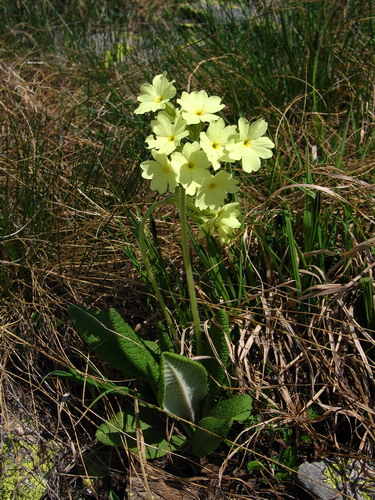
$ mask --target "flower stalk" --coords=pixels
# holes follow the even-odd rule
[[[169,198],[160,200],[151,205],[145,213],[141,221],[139,232],[139,246],[142,259],[146,269],[147,274],[161,308],[174,341],[177,346],[179,341],[175,326],[167,308],[156,279],[151,265],[147,256],[147,250],[145,240],[145,226],[153,211],[160,206],[166,203]]]
[[[202,355],[203,348],[202,347],[202,337],[200,321],[197,301],[191,262],[188,241],[187,219],[186,198],[186,190],[180,185],[180,220],[181,242],[184,263],[189,296],[195,335],[196,345],[196,351],[198,356]]]

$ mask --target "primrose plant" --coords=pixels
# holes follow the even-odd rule
[[[181,97],[176,99],[177,106],[172,100],[177,96],[173,81],[168,81],[165,73],[154,77],[152,84],[146,83],[141,86],[141,95],[137,98],[140,103],[135,114],[157,113],[155,119],[151,121],[152,134],[147,137],[145,141],[153,159],[141,162],[142,177],[150,180],[150,187],[161,194],[170,193],[168,197],[152,205],[143,219],[140,241],[143,258],[156,293],[170,328],[174,333],[174,328],[148,263],[144,241],[144,224],[154,209],[164,203],[173,203],[179,206],[181,227],[181,241],[195,332],[197,356],[202,354],[201,328],[188,249],[186,220],[187,214],[200,225],[201,235],[217,233],[221,243],[225,244],[230,241],[236,229],[240,227],[238,203],[225,203],[228,195],[236,193],[238,189],[238,181],[229,170],[222,167],[240,161],[243,170],[248,173],[259,170],[262,159],[271,158],[274,144],[268,137],[263,137],[268,127],[264,118],[250,124],[243,116],[238,121],[238,125],[226,125],[223,119],[216,114],[224,108],[219,96],[208,96],[206,91],[182,92]]]
[[[248,394],[233,395],[224,388],[228,386],[229,360],[228,341],[230,334],[228,316],[224,309],[218,310],[211,323],[207,335],[203,338],[189,252],[187,218],[199,225],[201,236],[208,235],[217,236],[222,244],[228,244],[240,226],[239,202],[227,202],[228,196],[237,193],[238,182],[233,173],[238,164],[247,174],[260,169],[262,159],[271,158],[274,144],[265,134],[268,125],[263,118],[251,123],[246,118],[240,117],[237,125],[228,125],[218,114],[224,107],[219,96],[208,96],[205,90],[184,92],[176,99],[175,81],[169,81],[165,73],[154,77],[152,83],[142,84],[136,114],[153,114],[150,133],[145,141],[151,157],[141,163],[142,177],[150,181],[151,189],[165,196],[154,203],[145,213],[140,224],[139,243],[144,264],[167,323],[170,336],[161,329],[158,342],[147,340],[132,329],[115,309],[105,312],[73,305],[69,311],[74,327],[94,353],[123,373],[126,377],[147,382],[137,385],[137,391],[106,381],[90,381],[101,391],[101,396],[111,393],[137,399],[137,405],[129,405],[99,427],[95,436],[102,442],[109,445],[125,446],[136,454],[145,449],[146,458],[156,458],[179,448],[189,437],[194,455],[204,456],[214,451],[227,437],[234,421],[243,422],[250,417],[252,399]],[[181,235],[181,243],[194,330],[194,359],[182,355],[179,335],[170,316],[148,258],[145,237],[145,226],[153,211],[165,203],[170,203],[179,208]],[[178,420],[174,433],[166,432],[166,416],[172,416]],[[82,382],[82,376],[72,371],[58,373]],[[151,389],[154,399],[150,405],[147,387]]]

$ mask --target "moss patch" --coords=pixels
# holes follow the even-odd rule
[[[19,440],[14,435],[9,434],[3,443],[2,450],[2,476],[0,480],[0,498],[3,500],[11,500],[15,498],[18,500],[40,500],[46,491],[47,487],[47,481],[46,477],[53,467],[53,459],[56,453],[51,449],[42,452],[40,445],[35,443],[31,443],[25,440]]]
[[[364,472],[364,464],[362,464],[357,460],[352,459],[348,460],[343,459],[336,461],[327,461],[326,468],[323,473],[326,478],[326,482],[331,486],[339,491],[343,492],[347,495],[353,495],[360,500],[371,500],[374,498],[375,490],[375,483],[373,477],[367,477]]]

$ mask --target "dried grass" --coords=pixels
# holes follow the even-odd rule
[[[82,367],[87,356],[85,348],[67,321],[66,309],[69,303],[85,303],[101,308],[117,305],[127,312],[129,322],[140,327],[149,317],[144,305],[145,296],[149,294],[123,250],[123,226],[131,242],[132,236],[122,212],[124,206],[110,188],[110,173],[101,166],[102,183],[86,193],[74,171],[85,156],[97,158],[103,144],[91,131],[103,126],[102,110],[96,100],[94,117],[88,123],[79,109],[86,99],[73,68],[69,74],[46,62],[23,58],[12,62],[3,62],[0,68],[0,137],[8,152],[0,158],[2,197],[14,229],[3,238],[0,261],[2,268],[3,291],[1,315],[1,368],[0,391],[3,431],[23,436],[28,427],[33,438],[47,447],[53,442],[58,454],[57,474],[51,478],[50,497],[73,498],[82,487],[98,498],[111,486],[105,483],[98,489],[85,465],[87,453],[96,451],[93,434],[97,422],[119,411],[107,400],[99,410],[88,407],[95,396],[88,387],[75,388],[58,378],[43,379],[49,371],[63,367]],[[323,274],[319,268],[306,270],[314,281],[301,297],[289,292],[295,288],[294,281],[280,283],[271,262],[265,262],[266,276],[258,275],[259,288],[249,290],[240,308],[227,308],[240,333],[238,341],[229,346],[239,390],[253,394],[256,414],[262,418],[241,432],[227,456],[220,454],[213,462],[202,460],[199,464],[178,453],[157,464],[147,463],[145,459],[118,454],[112,481],[120,481],[124,470],[128,470],[130,489],[171,498],[260,498],[260,494],[278,496],[272,481],[274,457],[269,456],[264,432],[284,428],[294,429],[297,444],[302,434],[310,436],[312,445],[305,449],[314,457],[337,454],[369,460],[373,456],[375,435],[374,386],[374,331],[364,327],[356,318],[356,304],[361,277],[373,275],[375,238],[359,240],[350,228],[351,247],[347,250],[342,241],[337,241],[338,260]],[[369,235],[374,227],[373,155],[359,160],[349,156],[343,159],[345,174],[333,164],[315,164],[312,171],[316,184],[287,182],[269,196],[261,189],[247,188],[255,204],[247,207],[249,224],[245,233],[245,244],[250,256],[263,251],[253,226],[271,224],[280,207],[286,205],[297,215],[303,211],[303,188],[322,193],[322,208],[329,207],[332,214],[341,215],[345,206],[352,208]],[[24,192],[26,196],[31,180],[43,196],[45,219],[38,212],[23,214],[13,202]],[[270,465],[261,473],[267,485],[241,478],[241,465],[251,457]],[[171,236],[174,220],[160,227],[160,240],[167,248],[173,261],[178,261],[179,249]],[[121,171],[134,170],[135,159],[115,157],[113,164]],[[276,134],[279,144],[286,144],[288,123],[285,112]],[[147,198],[141,193],[130,202],[134,210],[144,207]],[[317,299],[309,313],[302,318],[299,305]],[[131,128],[119,131],[112,127],[113,137],[134,136]],[[296,162],[295,151],[280,149],[280,155],[288,155],[291,163]],[[333,255],[333,251],[315,250],[304,256]],[[300,131],[301,144],[310,142],[309,131]],[[259,299],[259,307],[253,307],[254,298]],[[105,377],[109,367],[100,367]],[[208,300],[202,291],[201,302]],[[187,476],[181,479],[181,468]]]

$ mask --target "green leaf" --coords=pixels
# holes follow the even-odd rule
[[[138,378],[144,379],[150,381],[156,388],[159,377],[159,365],[145,343],[124,320],[120,314],[115,309],[111,308],[109,311],[109,315],[113,328],[117,333],[119,335],[116,336],[118,345],[123,354],[138,374]]]
[[[111,490],[109,493],[109,500],[120,500],[120,498]]]
[[[161,351],[159,345],[152,341],[148,340],[144,340],[143,342],[151,354],[153,354],[156,359],[160,359],[161,353]]]
[[[123,319],[115,309],[111,309],[108,313],[100,311],[95,309],[72,305],[68,311],[74,327],[78,333],[87,344],[92,351],[102,359],[123,373],[128,377],[148,380],[155,388],[157,384],[159,376],[159,366],[155,358],[157,355],[157,345],[153,343],[146,344]]]
[[[138,377],[138,373],[128,361],[124,354],[119,348],[117,339],[118,335],[113,330],[112,325],[107,312],[103,312],[92,308],[87,308],[76,305],[71,305],[68,310],[74,328],[91,350],[102,359],[121,372],[130,377]]]
[[[284,235],[289,248],[289,253],[291,262],[292,270],[292,276],[295,281],[295,285],[298,293],[300,294],[302,289],[301,286],[301,278],[299,269],[298,256],[300,252],[296,241],[294,236],[292,223],[292,219],[290,213],[286,210],[283,211]]]
[[[77,372],[71,368],[69,368],[70,372],[63,371],[59,370],[53,371],[49,373],[45,376],[43,380],[50,376],[56,376],[70,379],[71,380],[76,383],[79,383],[86,386],[90,386],[102,391],[98,397],[90,404],[90,408],[101,398],[109,394],[114,394],[122,396],[131,392],[129,387],[117,385],[109,381],[106,382],[93,378],[89,375],[82,375]]]
[[[166,351],[170,352],[174,352],[174,346],[169,334],[161,321],[159,321],[157,327],[158,325],[158,336],[160,347],[162,352]]]
[[[207,373],[204,367],[199,363],[188,358],[174,353],[164,352],[162,356],[159,387],[159,402],[163,409],[172,414],[192,422],[196,421],[197,417],[199,403],[205,395],[208,389],[207,378]]]
[[[200,457],[206,456],[216,450],[216,449],[226,437],[232,425],[232,419],[225,420],[207,416],[201,420],[198,425],[204,429],[197,428],[192,439],[192,451],[195,456]]]
[[[315,242],[320,229],[320,211],[321,207],[320,196],[319,190],[317,193],[309,192],[306,193],[305,210],[304,208],[303,221],[304,245],[304,252],[311,252],[314,248]]]
[[[139,453],[137,438],[137,428],[141,429],[145,447],[145,454],[147,459],[155,459],[165,455],[179,447],[185,442],[185,438],[175,435],[167,439],[165,419],[161,416],[160,412],[156,412],[145,405],[139,404],[139,415],[137,420],[133,407],[126,412],[120,411],[110,420],[100,425],[96,432],[96,437],[101,443],[111,446],[121,446],[128,449],[135,454]]]
[[[250,395],[244,394],[238,394],[229,399],[222,400],[210,411],[209,416],[221,419],[232,419],[239,422],[243,422],[248,419],[251,413],[252,405],[252,399]]]
[[[217,312],[209,330],[210,342],[207,338],[204,345],[203,355],[210,356],[210,359],[204,359],[203,364],[209,375],[209,389],[206,397],[205,406],[206,408],[210,408],[213,402],[220,391],[220,387],[224,382],[226,378],[225,369],[228,364],[229,358],[229,351],[226,337],[229,333],[230,330],[228,316],[225,310],[221,309],[217,311]]]
[[[282,453],[280,458],[280,462],[284,464],[290,468],[296,468],[297,461],[298,459],[298,455],[297,448],[294,446],[288,446]]]
[[[247,469],[250,470],[260,470],[264,469],[264,467],[260,461],[255,460],[247,463]]]
[[[243,422],[250,416],[252,404],[252,398],[248,395],[239,394],[229,399],[220,401],[211,411],[209,415],[199,421],[198,426],[192,438],[192,450],[194,454],[199,457],[203,457],[214,451],[226,437],[234,421]]]

